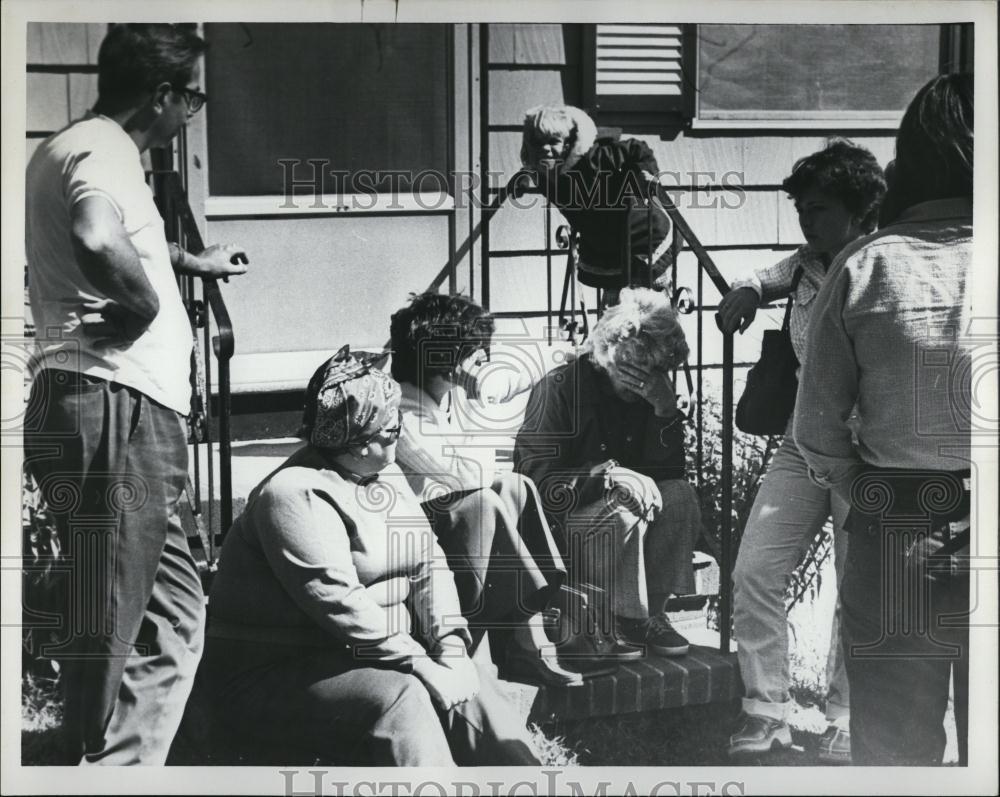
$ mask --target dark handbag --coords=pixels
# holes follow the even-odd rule
[[[748,372],[744,391],[737,405],[735,419],[736,427],[746,433],[765,436],[783,434],[794,407],[798,385],[796,373],[799,364],[792,345],[789,328],[794,293],[802,276],[802,267],[795,272],[782,326],[779,330],[768,330],[764,332],[759,360]]]

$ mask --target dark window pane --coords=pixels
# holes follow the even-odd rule
[[[392,24],[206,24],[204,33],[210,45],[206,57],[207,119],[210,191],[214,195],[265,195],[284,193],[283,158],[302,161],[293,174],[300,180],[312,177],[308,159],[328,160],[327,170],[348,171],[349,177],[338,184],[328,177],[324,185],[325,193],[391,191],[395,179],[400,190],[411,190],[412,176],[424,170],[447,172],[448,45],[446,25]],[[440,179],[422,179],[415,188],[442,189]],[[403,177],[390,178],[388,171],[404,171]],[[380,172],[377,177],[359,172]]]
[[[741,117],[746,118],[809,118],[844,112],[901,112],[920,86],[937,74],[940,43],[940,25],[699,25],[699,112],[703,118]]]

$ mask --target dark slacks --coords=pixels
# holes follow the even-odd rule
[[[213,718],[240,742],[269,751],[275,760],[250,761],[255,764],[315,762],[357,766],[538,766],[538,762],[528,746],[526,731],[499,690],[494,676],[480,668],[481,689],[478,696],[445,713],[434,706],[426,688],[416,676],[390,669],[359,665],[347,648],[307,648],[209,637],[198,677],[198,694],[211,701]]]
[[[952,678],[960,764],[966,764],[968,731],[969,573],[940,574],[934,579],[921,543],[928,524],[913,521],[913,511],[861,522],[856,511],[848,518],[849,542],[842,589],[842,639],[851,694],[851,742],[854,765],[940,766],[947,741],[943,725]]]
[[[544,609],[554,597],[566,574],[562,558],[543,512],[537,489],[531,480],[519,474],[507,473],[498,477],[492,487],[455,493],[424,503],[423,507],[454,575],[462,610],[477,643],[487,630],[509,629],[528,616]]]
[[[176,511],[187,479],[186,433],[180,416],[140,393],[120,385],[66,371],[44,370],[35,380],[30,397],[24,438],[26,462],[57,524],[60,551],[43,593],[29,593],[24,597],[32,610],[46,613],[53,625],[41,653],[60,661],[68,763],[163,764],[181,719],[201,652],[204,615],[204,593]]]

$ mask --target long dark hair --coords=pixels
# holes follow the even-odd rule
[[[973,75],[966,73],[937,76],[919,90],[905,112],[896,138],[896,157],[887,170],[888,189],[880,218],[881,225],[891,222],[905,209],[922,202],[953,197],[972,198],[973,186],[974,103],[973,98]]]

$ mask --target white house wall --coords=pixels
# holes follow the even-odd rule
[[[448,262],[447,220],[444,216],[354,217],[279,218],[208,221],[207,228],[210,241],[241,243],[253,259],[248,273],[224,286],[225,298],[236,333],[240,355],[311,350],[331,351],[345,343],[364,348],[381,348],[388,339],[389,313],[406,303],[408,293],[430,284]]]

